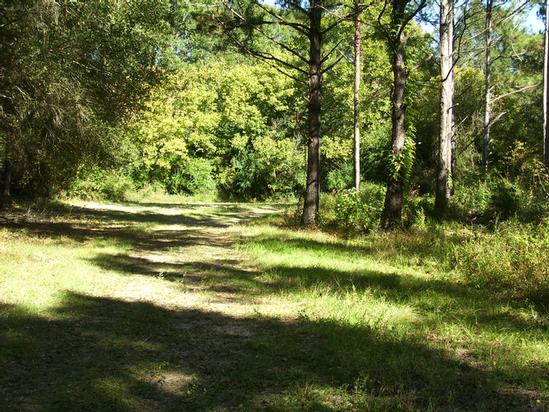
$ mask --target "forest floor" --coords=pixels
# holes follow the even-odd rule
[[[409,250],[368,237],[351,240],[313,230],[297,230],[280,225],[281,206],[262,204],[108,204],[82,202],[53,206],[36,213],[18,209],[0,216],[0,411],[84,410],[195,411],[249,410],[372,411],[416,410],[527,411],[549,409],[549,324],[546,313],[498,299],[489,292],[471,288],[440,268],[428,249]]]

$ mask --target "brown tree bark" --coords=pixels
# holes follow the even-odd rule
[[[356,12],[354,24],[355,28],[354,41],[354,120],[354,186],[357,191],[360,190],[361,169],[360,160],[360,95],[361,73],[361,67],[362,49],[361,45],[362,39],[360,16],[358,2],[355,2],[355,10]]]
[[[485,27],[485,67],[484,72],[485,88],[484,92],[485,96],[484,109],[483,136],[483,148],[482,165],[485,171],[488,171],[490,148],[491,116],[491,102],[492,98],[491,93],[491,76],[492,62],[491,58],[492,38],[492,16],[493,0],[487,0],[486,8]]]
[[[545,7],[546,12],[545,23],[545,56],[543,68],[543,162],[548,169],[549,167],[549,0],[545,0]]]
[[[446,213],[448,205],[452,192],[452,174],[454,127],[453,103],[454,99],[453,44],[453,31],[454,9],[453,0],[441,0],[440,15],[440,37],[441,73],[440,116],[439,144],[437,168],[437,177],[435,207],[437,214],[442,215]]]
[[[322,73],[322,61],[321,57],[322,41],[321,21],[322,17],[322,0],[311,0],[310,4],[309,15],[310,22],[309,35],[310,46],[309,55],[309,92],[308,115],[307,176],[302,221],[304,225],[315,225],[319,206],[320,184],[319,186],[320,168],[320,135],[321,133],[320,124]]]
[[[4,161],[2,177],[2,185],[0,195],[0,209],[8,207],[11,199],[11,192],[12,170],[11,165],[9,161],[7,154]]]
[[[404,33],[400,33],[395,40],[392,66],[393,66],[392,116],[392,149],[393,159],[400,159],[405,146],[405,108],[404,104],[405,92],[405,87],[407,76],[405,64],[405,48],[407,39]],[[386,229],[396,227],[401,225],[401,219],[404,191],[404,183],[401,178],[391,173],[389,177],[385,200],[384,211],[382,217],[382,227]]]

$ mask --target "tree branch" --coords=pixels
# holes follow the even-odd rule
[[[538,86],[538,84],[532,84],[510,92],[504,94],[492,99],[491,103],[493,103],[499,100],[514,94],[519,93]]]
[[[333,48],[321,59],[321,63],[324,63],[333,53],[339,46],[343,41],[342,39],[340,40],[339,40]]]
[[[322,73],[328,72],[329,71],[335,67],[344,57],[345,56],[339,56],[334,62],[324,69],[323,68]]]
[[[322,36],[328,33],[336,27],[342,22],[346,20],[348,20],[363,12],[368,6],[364,4],[360,5],[351,12],[341,17],[321,32]]]
[[[264,5],[257,0],[253,3],[255,4],[267,13],[276,19],[280,22],[280,24],[288,26],[293,28],[305,35],[308,36],[308,32],[309,28],[301,23],[288,21],[288,20],[273,11]]]

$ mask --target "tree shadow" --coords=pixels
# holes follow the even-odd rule
[[[227,228],[236,222],[247,222],[272,209],[257,210],[236,205],[216,206],[193,216],[186,207],[174,214],[166,214],[161,211],[141,210],[128,212],[123,210],[95,209],[84,207],[60,205],[30,218],[25,217],[22,211],[15,211],[14,218],[0,221],[0,227],[24,231],[31,236],[58,239],[64,237],[81,242],[97,239],[115,240],[136,250],[157,252],[197,245],[227,245],[228,239],[221,237],[216,237],[210,233],[205,233],[205,230]],[[162,229],[146,230],[145,224],[161,225]]]
[[[335,321],[303,319],[296,323],[261,316],[238,318],[219,313],[196,310],[168,310],[152,304],[86,296],[67,292],[60,306],[40,316],[13,305],[0,305],[0,410],[30,410],[212,410],[223,408],[237,410],[487,410],[542,410],[544,405],[535,403],[541,395],[524,390],[503,388],[501,382],[514,382],[500,370],[484,368],[434,346],[417,335],[398,335],[361,326],[346,326]],[[169,215],[152,211],[133,213],[123,211],[71,208],[69,215],[58,214],[59,221],[10,221],[2,226],[25,230],[31,235],[84,241],[103,238],[127,246],[127,252],[115,254],[100,253],[89,260],[96,266],[123,274],[159,277],[185,288],[200,288],[227,295],[221,298],[248,302],[255,295],[305,290],[323,284],[339,291],[367,289],[391,302],[405,303],[427,312],[433,310],[427,292],[449,302],[444,308],[444,320],[454,324],[457,320],[482,327],[501,327],[513,331],[545,328],[497,311],[498,303],[487,295],[450,281],[409,277],[400,272],[384,273],[371,270],[335,270],[321,266],[273,265],[267,270],[273,281],[262,283],[256,270],[246,268],[239,259],[217,258],[206,262],[191,254],[194,246],[230,246],[230,240],[211,231],[225,228],[227,218],[254,219],[254,211],[235,205],[195,215]],[[355,254],[368,253],[368,249],[344,244],[297,239],[259,237],[252,240],[270,250],[294,248],[298,252]],[[324,387],[337,394],[307,395],[307,387]],[[169,260],[156,260],[150,256],[176,250]],[[148,223],[168,226],[147,232],[141,226]],[[482,315],[463,310],[471,303],[482,309]],[[531,365],[525,373],[540,375],[539,366]],[[338,398],[329,404],[320,402],[322,395]]]
[[[388,246],[387,250],[369,245],[362,245],[350,244],[344,241],[335,241],[331,240],[323,241],[297,237],[288,238],[262,235],[247,240],[268,251],[284,251],[291,250],[297,252],[313,253],[325,256],[333,255],[337,257],[347,256],[351,259],[363,255],[389,261],[397,251],[400,256],[409,259],[411,263],[429,261],[439,266],[443,265],[438,248],[429,243],[429,239],[419,242],[410,240]],[[443,293],[452,296],[489,301],[497,306],[506,305],[519,308],[525,306],[524,302],[514,300],[479,289],[474,289],[469,286],[450,280],[433,279],[423,280],[399,274],[374,273],[362,278],[361,273],[371,271],[344,272],[342,277],[337,277],[337,271],[329,270],[323,276],[323,268],[282,267],[281,271],[286,271],[290,278],[298,277],[309,270],[318,272],[312,276],[304,276],[305,279],[310,278],[314,282],[315,277],[330,282],[330,278],[352,280],[357,288],[362,283],[366,288],[373,278],[378,278],[380,288],[387,289],[387,285],[393,284],[395,292],[403,288],[399,284],[406,285],[406,290],[415,289],[417,293],[427,290]],[[537,299],[531,298],[527,304],[534,306],[536,310],[545,320],[545,324],[548,328],[549,321],[547,317],[549,306],[545,297],[549,291],[538,291]],[[463,236],[456,234],[446,236],[450,243],[457,244],[466,240]]]
[[[219,313],[196,310],[169,310],[144,302],[130,302],[65,292],[61,305],[40,316],[13,305],[0,305],[0,404],[3,410],[167,410],[339,410],[377,406],[379,410],[518,410],[541,410],[528,393],[509,391],[495,385],[492,373],[469,365],[443,351],[430,348],[424,342],[380,333],[367,328],[344,326],[335,322],[303,320],[299,322],[286,322],[265,317],[239,318]],[[316,395],[295,400],[292,396],[315,386],[337,391],[339,406],[323,404]]]

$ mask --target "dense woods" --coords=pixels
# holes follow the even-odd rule
[[[283,200],[299,203],[294,217],[301,225],[363,233],[378,229],[421,228],[429,222],[454,221],[493,229],[506,220],[520,224],[543,225],[547,217],[547,169],[543,162],[547,143],[546,36],[542,32],[545,4],[483,1],[409,2],[280,1],[275,3],[240,0],[194,4],[157,0],[121,1],[72,1],[28,0],[4,2],[0,38],[2,42],[0,129],[3,207],[9,206],[11,199],[31,200],[60,196],[122,200],[132,192],[145,197],[155,193],[197,196],[209,199],[256,200]],[[532,285],[543,283],[538,274],[533,274]]]
[[[27,197],[50,196],[63,192],[87,196],[122,196],[125,190],[149,188],[180,194],[207,193],[229,198],[250,199],[303,198],[302,223],[314,224],[322,212],[321,199],[370,181],[387,187],[381,225],[388,228],[413,222],[402,222],[402,209],[421,201],[425,214],[479,218],[484,212],[480,192],[503,214],[545,209],[546,172],[543,166],[544,140],[544,34],[529,26],[543,18],[544,8],[533,3],[491,2],[347,2],[211,2],[196,5],[166,1],[96,2],[32,0],[2,3],[1,139],[4,204],[11,195]],[[498,193],[505,199],[496,206]]]
[[[549,408],[549,23],[547,0],[0,0],[0,410],[156,410],[543,411]]]

